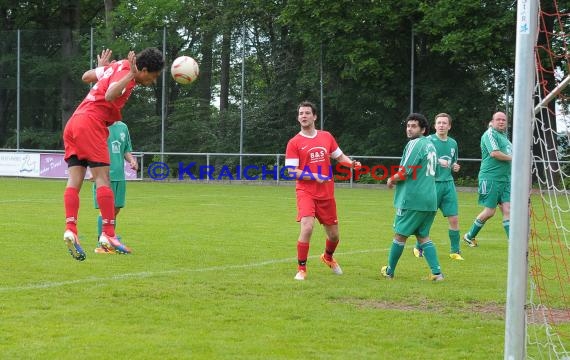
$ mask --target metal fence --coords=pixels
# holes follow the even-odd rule
[[[285,154],[223,153],[159,152],[132,152],[138,158],[140,166],[136,179],[140,180],[189,182],[193,181],[206,183],[213,182],[247,182],[270,183],[278,185],[282,183],[291,183],[294,179],[289,176],[285,164]],[[347,185],[351,187],[355,184],[375,184],[384,183],[398,168],[400,157],[384,156],[368,156],[350,155],[351,158],[360,161],[363,165],[360,170],[354,170],[333,161],[333,170],[336,183]],[[37,153],[62,154],[63,150],[11,149],[0,149],[0,153]],[[458,163],[478,166],[480,159],[460,158]],[[466,185],[472,185],[476,178]]]
[[[64,42],[66,29],[44,30],[24,30],[0,31],[0,96],[0,144],[9,142],[19,150],[27,138],[26,129],[32,129],[43,132],[46,141],[56,139],[63,126],[75,108],[86,94],[86,85],[81,82],[83,72],[97,66],[97,56],[102,49],[113,46],[106,36],[98,33],[92,28],[83,28],[75,32],[69,45]],[[128,50],[140,51],[142,44],[158,47],[167,56],[167,45],[166,28],[146,33],[145,39],[139,39],[135,49],[126,44],[115,41],[114,56],[126,56]],[[162,125],[160,148],[155,149],[164,152],[164,124],[167,114],[167,99],[165,82],[169,76],[167,66],[154,94],[150,94],[158,104]],[[132,112],[127,107],[124,111],[124,116],[128,118]]]

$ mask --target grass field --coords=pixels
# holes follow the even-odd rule
[[[177,183],[128,183],[127,206],[119,216],[117,232],[134,251],[132,255],[94,255],[97,212],[93,209],[90,184],[85,184],[81,196],[79,227],[83,246],[88,249],[88,259],[82,263],[71,259],[61,238],[64,229],[63,194],[65,181],[0,178],[1,269],[0,278],[0,359],[498,359],[503,357],[507,243],[499,216],[490,220],[478,237],[480,248],[461,247],[466,261],[454,262],[448,258],[447,220],[438,214],[432,232],[446,280],[435,284],[426,280],[429,270],[424,260],[413,258],[410,240],[399,264],[394,282],[379,278],[379,267],[385,264],[392,237],[392,190],[337,188],[341,238],[336,257],[346,274],[336,277],[318,259],[324,248],[324,232],[319,226],[313,235],[306,282],[294,281],[297,234],[294,188],[290,186],[221,185]],[[474,193],[460,193],[460,221],[463,234],[479,210]]]

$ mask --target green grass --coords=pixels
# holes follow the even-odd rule
[[[0,359],[429,359],[494,359],[502,357],[504,338],[504,306],[506,294],[507,241],[498,215],[487,224],[478,238],[481,247],[474,249],[463,247],[465,262],[452,262],[448,257],[447,220],[438,214],[432,232],[446,280],[438,284],[424,280],[429,272],[426,261],[412,257],[410,240],[393,281],[378,278],[380,266],[385,264],[392,237],[392,191],[376,188],[336,189],[341,238],[336,257],[346,274],[337,277],[317,259],[324,247],[324,231],[318,226],[313,235],[306,282],[295,282],[297,228],[294,187],[169,183],[128,183],[127,206],[118,217],[118,232],[134,251],[132,255],[94,255],[97,213],[93,208],[89,183],[83,186],[78,227],[89,256],[84,263],[72,260],[61,239],[64,228],[63,193],[65,181],[4,178],[0,180],[1,270],[0,275]],[[460,193],[460,221],[463,234],[479,211],[474,193]]]

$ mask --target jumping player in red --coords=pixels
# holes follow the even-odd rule
[[[130,249],[125,246],[117,239],[114,229],[114,196],[110,187],[109,172],[110,159],[107,145],[108,131],[107,127],[122,118],[121,112],[135,85],[149,86],[155,83],[165,65],[162,53],[157,48],[148,48],[136,55],[132,50],[126,59],[112,63],[104,68],[104,74],[78,107],[65,126],[63,137],[69,176],[64,195],[64,202],[66,218],[66,228],[63,238],[70,253],[76,260],[84,261],[86,256],[79,242],[77,234],[77,220],[79,209],[79,193],[89,165],[96,185],[96,196],[101,212],[103,224],[103,231],[99,240],[102,245],[121,253],[131,253]]]
[[[316,130],[315,125],[317,117],[315,104],[305,101],[298,105],[298,120],[302,130],[287,143],[285,165],[288,169],[290,175],[296,179],[297,215],[297,220],[300,224],[300,233],[297,244],[298,271],[295,277],[296,280],[306,280],[306,264],[309,250],[310,240],[313,230],[315,217],[323,226],[327,236],[325,244],[325,251],[321,256],[321,261],[331,268],[334,274],[341,275],[343,270],[332,256],[339,242],[338,222],[334,194],[334,182],[331,165],[330,158],[353,167],[359,167],[360,163],[352,160],[342,152],[333,136],[327,131]]]

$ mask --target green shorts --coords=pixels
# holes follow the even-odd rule
[[[441,210],[444,217],[454,216],[458,216],[458,200],[455,186],[454,181],[444,181],[442,182],[436,182],[437,201],[438,209]]]
[[[478,204],[485,207],[494,209],[499,204],[506,203],[510,202],[510,182],[502,181],[484,180],[480,180],[479,183],[478,192],[479,196],[478,200]]]
[[[115,208],[122,208],[125,206],[126,198],[126,181],[111,181],[111,188],[114,194]],[[94,205],[95,209],[99,209],[99,207],[96,196],[96,186],[94,182],[93,184],[92,191],[93,195]]]
[[[428,237],[432,225],[437,211],[420,211],[404,209],[396,209],[396,214],[393,226],[395,233],[407,237],[414,235],[421,238]]]

